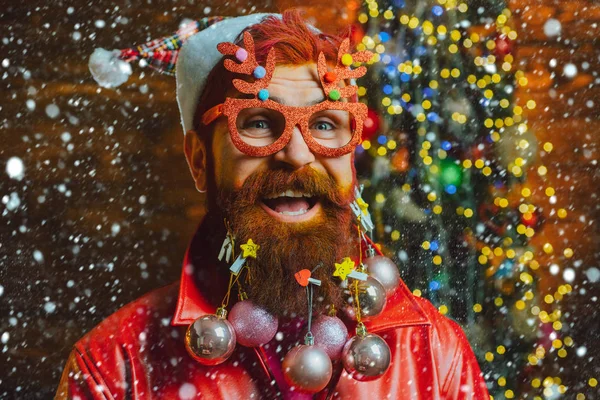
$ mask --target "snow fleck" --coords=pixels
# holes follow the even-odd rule
[[[73,280],[69,280],[66,285],[68,288],[72,288],[74,286],[74,282]]]
[[[580,346],[582,347],[577,348],[576,352],[577,356],[582,357],[587,353],[587,348],[584,346]]]
[[[549,272],[553,275],[557,275],[559,273],[560,269],[560,267],[556,264],[552,264],[549,269]]]
[[[63,132],[60,137],[63,142],[69,142],[71,139],[71,134],[68,132]]]
[[[147,200],[147,197],[145,195],[141,195],[139,198],[139,204],[145,204]]]
[[[576,66],[574,64],[570,63],[569,63],[565,65],[563,71],[564,75],[568,78],[572,78],[576,76],[578,71]]]
[[[592,267],[585,271],[587,278],[588,278],[590,282],[595,283],[599,281],[600,279],[600,271],[599,269],[595,267]]]
[[[1,284],[0,286],[0,295],[1,297],[4,293],[4,288]]]
[[[10,337],[10,336],[9,332],[5,332],[1,335],[0,340],[3,343],[1,344],[6,344],[8,341]]]
[[[4,60],[3,58],[2,65],[4,68],[8,68],[10,64],[10,60],[6,58]]]
[[[563,273],[563,277],[566,282],[573,282],[575,278],[575,271],[571,268],[567,268]]]
[[[22,179],[24,175],[24,163],[20,158],[16,157],[11,157],[7,162],[6,167],[6,171],[10,178],[18,180]]]
[[[43,263],[44,262],[44,258],[43,253],[39,250],[35,249],[37,250],[34,250],[33,255],[34,259],[39,263]]]
[[[96,20],[95,22],[95,26],[98,28],[104,28],[106,24],[104,20]]]
[[[48,104],[45,109],[46,115],[50,118],[54,119],[58,117],[60,113],[60,110],[58,106],[54,104]]]
[[[74,7],[68,7],[67,10],[67,14],[73,14],[74,10]]]
[[[56,304],[53,302],[49,301],[44,304],[44,309],[46,312],[47,313],[53,313],[56,309]]]
[[[545,23],[543,27],[544,34],[548,37],[554,37],[560,35],[562,28],[560,21],[556,19],[550,18]]]
[[[111,231],[113,235],[117,235],[120,232],[121,228],[119,224],[117,223],[113,223],[111,227]]]
[[[20,199],[17,193],[13,192],[9,195],[7,195],[3,196],[2,201],[6,206],[6,210],[13,211],[19,207],[21,203]]]
[[[26,106],[29,111],[34,111],[36,107],[36,103],[33,99],[30,99],[26,100]]]
[[[141,332],[139,335],[139,340],[142,342],[146,341],[147,338],[147,334],[145,332]]]
[[[72,33],[72,36],[73,40],[77,41],[81,39],[82,35],[79,31],[76,31]]]
[[[183,400],[188,400],[193,399],[196,395],[196,389],[194,385],[189,383],[184,383],[180,386],[178,394],[180,399]]]

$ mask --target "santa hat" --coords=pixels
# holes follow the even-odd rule
[[[177,98],[184,134],[193,128],[193,119],[199,98],[205,86],[208,75],[223,55],[217,49],[217,44],[223,42],[233,42],[245,28],[260,22],[267,16],[272,15],[281,18],[280,14],[270,14],[262,13],[232,18],[214,17],[206,18],[186,24],[172,36],[161,38],[133,48],[109,51],[101,48],[95,50],[89,59],[89,67],[93,77],[100,86],[109,88],[116,87],[127,81],[132,72],[130,63],[137,60],[162,73],[176,76],[177,90]]]

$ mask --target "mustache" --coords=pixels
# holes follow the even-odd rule
[[[283,169],[258,171],[249,176],[245,181],[241,188],[233,193],[223,193],[219,196],[222,201],[234,203],[238,207],[246,207],[254,205],[260,200],[268,196],[272,196],[290,190],[309,194],[314,197],[316,197],[332,206],[339,208],[347,208],[351,200],[351,193],[342,193],[334,178],[318,171],[311,167],[305,167],[301,169],[292,171]]]

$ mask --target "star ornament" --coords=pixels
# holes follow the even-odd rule
[[[362,198],[358,198],[356,201],[361,210],[364,215],[367,215],[368,206],[369,206]]]
[[[243,258],[246,258],[251,257],[256,259],[257,257],[257,252],[260,248],[260,245],[254,243],[252,239],[249,239],[247,243],[245,244],[240,245],[240,247],[243,251],[243,255],[242,253]]]
[[[335,271],[333,274],[333,276],[339,277],[342,281],[347,279],[347,276],[354,270],[355,264],[349,257],[345,257],[342,261],[341,263],[335,263]]]

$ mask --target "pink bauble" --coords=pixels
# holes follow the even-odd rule
[[[348,339],[348,331],[344,323],[338,318],[333,316],[321,315],[313,322],[311,331],[313,332],[315,346],[322,348],[332,360],[336,360],[340,358],[345,344]]]
[[[395,263],[390,259],[386,257],[377,255],[375,256],[366,258],[363,262],[367,269],[368,274],[374,278],[382,284],[385,290],[388,295],[394,292],[398,286],[400,278],[399,270]]]
[[[263,308],[256,305],[249,300],[240,301],[234,305],[229,313],[228,318],[234,329],[236,334],[237,342],[242,345],[248,347],[257,347],[265,344],[271,341],[277,332],[278,326],[278,319]]]

